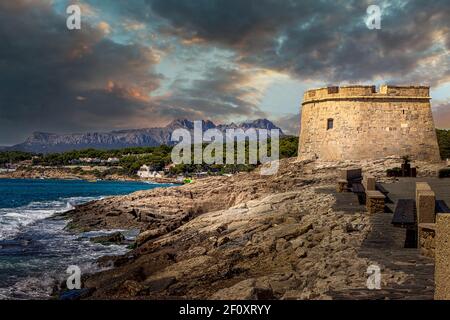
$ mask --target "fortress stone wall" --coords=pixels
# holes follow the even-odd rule
[[[312,90],[305,92],[302,107],[299,153],[299,159],[347,160],[375,159],[393,155],[398,156],[409,155],[412,159],[434,161],[439,161],[440,157],[430,103],[429,87],[421,86],[393,86],[383,85],[377,93],[376,86],[352,86],[330,87]]]

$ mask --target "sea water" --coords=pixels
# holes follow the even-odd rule
[[[56,283],[62,282],[67,275],[66,270],[69,265],[78,265],[84,274],[99,270],[95,262],[99,257],[106,255],[118,255],[127,252],[126,246],[113,245],[109,246],[92,243],[89,238],[118,230],[107,230],[78,234],[73,234],[63,230],[68,221],[64,220],[47,219],[58,213],[73,209],[75,205],[109,196],[127,194],[135,191],[152,189],[158,187],[166,187],[170,185],[135,182],[99,181],[94,183],[81,180],[30,180],[0,179],[0,299],[44,299],[49,298]],[[137,230],[122,230],[129,239],[133,238],[136,234]]]

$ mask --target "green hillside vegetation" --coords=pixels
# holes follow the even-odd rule
[[[31,160],[34,155],[31,153],[16,151],[2,151],[4,152],[0,152],[0,166],[4,166],[9,163],[16,163],[21,161],[30,160]]]
[[[172,147],[163,145],[158,147],[140,147],[126,148],[114,150],[105,150],[89,149],[41,155],[23,152],[0,152],[0,166],[10,163],[14,164],[26,160],[32,160],[33,165],[46,166],[63,166],[74,165],[74,160],[86,158],[93,158],[101,160],[106,160],[109,158],[119,158],[119,163],[110,164],[106,163],[100,164],[111,166],[108,170],[95,174],[99,177],[113,173],[126,174],[131,176],[136,174],[140,167],[145,164],[150,166],[152,170],[159,171],[163,170],[165,166],[171,163],[171,155]],[[253,165],[211,165],[207,164],[195,165],[178,165],[170,171],[174,174],[183,173],[188,174],[198,172],[221,173],[231,173],[243,171],[251,171],[257,166]],[[280,137],[280,158],[292,157],[297,155],[298,138],[291,136]],[[77,163],[75,168],[73,168],[74,173],[82,173],[81,165],[89,165],[86,163]],[[248,164],[248,149],[249,145],[247,141],[246,146],[246,158]],[[97,163],[91,163],[92,166],[101,165]],[[235,159],[238,150],[235,146]],[[269,142],[269,153],[270,155],[270,140]],[[203,149],[208,145],[203,144]]]
[[[132,176],[136,174],[140,167],[145,164],[150,166],[153,170],[158,171],[163,170],[165,166],[171,163],[171,155],[172,147],[163,145],[156,147],[140,147],[126,148],[114,150],[105,150],[89,149],[59,153],[46,154],[46,155],[15,151],[6,151],[0,152],[0,168],[10,163],[14,164],[26,160],[32,160],[33,165],[50,166],[65,166],[73,164],[73,160],[85,158],[94,158],[102,160],[106,160],[109,158],[120,158],[119,163],[111,164],[104,163],[112,168],[102,172],[98,172],[99,177],[114,173],[124,174]],[[204,163],[200,165],[178,165],[170,169],[172,174],[188,174],[202,172],[206,172],[213,174],[233,173],[252,170],[257,166],[253,165],[238,164],[234,165],[206,164]],[[296,157],[297,153],[299,138],[294,136],[285,136],[280,139],[280,158]],[[436,129],[437,137],[442,159],[450,158],[450,130],[446,130]],[[246,146],[246,161],[248,164],[248,149],[249,145],[247,141]],[[80,172],[81,168],[77,167],[73,171]],[[208,144],[203,144],[204,149]],[[269,144],[269,155],[270,153],[270,141]],[[237,151],[235,146],[235,157]]]
[[[444,159],[450,158],[450,130],[446,130],[438,129],[436,130],[437,134],[437,137],[440,150],[441,158]]]

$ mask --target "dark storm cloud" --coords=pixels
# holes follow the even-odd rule
[[[300,125],[300,121],[301,117],[300,114],[290,114],[285,116],[284,116],[277,118],[279,119],[274,119],[274,123],[278,125],[282,129],[285,134],[298,136],[299,135]]]
[[[133,2],[88,0],[83,1],[97,8],[98,20],[104,15],[150,26],[157,40],[134,41],[128,45],[118,43],[99,29],[84,22],[82,31],[68,31],[65,26],[65,17],[53,12],[52,1],[18,1],[0,1],[0,144],[17,142],[34,130],[63,132],[149,126],[166,123],[174,118],[206,119],[211,118],[220,122],[235,117],[249,118],[267,116],[259,110],[260,95],[251,70],[269,69],[286,73],[304,81],[312,80],[326,84],[334,82],[368,82],[381,79],[396,83],[401,82],[428,83],[433,85],[450,80],[450,65],[448,52],[450,45],[450,8],[446,0],[429,2],[419,1],[380,1],[252,0],[137,0]],[[215,47],[226,49],[230,54],[226,65],[219,59],[204,62],[204,67],[195,66],[195,72],[178,75],[168,90],[158,90],[166,79],[155,71],[161,51],[169,51],[188,66],[190,57],[198,62],[200,56]],[[388,4],[383,13],[381,30],[368,30],[363,21],[368,4]],[[278,118],[291,133],[295,133],[295,115]]]
[[[154,12],[169,21],[172,28],[171,32],[187,39],[198,38],[208,43],[230,47],[239,52],[241,63],[249,63],[288,72],[303,79],[313,78],[324,81],[358,81],[371,80],[378,77],[391,78],[404,75],[415,70],[422,62],[424,57],[440,49],[435,47],[437,33],[442,32],[446,38],[447,51],[449,47],[449,39],[450,9],[447,1],[404,1],[374,2],[389,4],[382,15],[382,30],[369,30],[364,23],[367,8],[374,1],[298,1],[250,0],[246,1],[232,0],[147,0]],[[415,81],[425,81],[435,83],[441,81],[430,73]]]
[[[189,110],[196,115],[203,115],[209,118],[216,118],[234,116],[252,116],[261,117],[266,115],[257,109],[257,105],[244,98],[258,95],[257,89],[247,86],[252,80],[251,76],[236,69],[228,69],[221,67],[212,67],[204,73],[204,79],[197,80],[193,80],[189,87],[185,87],[176,82],[174,85],[174,93],[170,99],[171,103],[185,110]],[[196,110],[192,110],[194,106]]]
[[[22,0],[0,3],[0,144],[20,142],[33,131],[67,132],[150,126],[163,124],[175,118],[184,117],[194,119],[206,118],[223,119],[234,116],[263,116],[254,105],[241,97],[252,93],[238,86],[248,80],[245,75],[237,70],[218,68],[205,69],[204,79],[191,81],[189,87],[180,80],[172,86],[170,94],[154,98],[150,94],[159,88],[162,75],[155,73],[154,67],[158,62],[158,57],[151,49],[142,45],[125,45],[119,44],[106,37],[102,30],[83,23],[81,31],[67,31],[65,17],[54,13],[49,2],[45,1],[39,3]],[[137,12],[130,7],[128,14]]]
[[[436,101],[433,108],[433,116],[435,124],[436,127],[442,129],[450,129],[450,100],[446,100],[448,101]]]
[[[149,71],[156,62],[156,58],[149,49],[135,45],[131,46],[117,44],[104,38],[101,31],[84,24],[81,31],[68,31],[65,18],[54,14],[48,2],[4,1],[0,3],[0,110],[1,136],[2,143],[17,140],[28,134],[31,127],[35,130],[45,130],[66,131],[108,127],[119,124],[127,117],[146,107],[139,95],[142,90],[152,90],[158,87],[159,76]]]

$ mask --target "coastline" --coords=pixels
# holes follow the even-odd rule
[[[20,168],[15,171],[9,172],[0,172],[0,179],[35,179],[48,180],[52,179],[59,180],[77,180],[94,181],[98,180],[109,181],[126,181],[133,182],[156,183],[162,183],[179,184],[181,183],[174,178],[152,178],[152,180],[144,180],[137,177],[131,177],[127,175],[120,175],[116,174],[108,175],[100,179],[95,175],[86,171],[82,174],[76,174],[67,168],[37,168],[30,167],[23,169]]]
[[[81,180],[31,180],[9,179],[0,181],[0,189],[4,197],[0,201],[0,300],[14,298],[26,299],[30,298],[49,299],[54,296],[53,288],[58,287],[67,276],[65,271],[69,265],[78,265],[85,272],[93,272],[104,270],[106,266],[95,262],[105,256],[124,254],[129,250],[128,246],[133,243],[138,231],[130,229],[111,229],[107,228],[90,233],[76,232],[67,229],[68,220],[65,213],[76,206],[103,199],[136,191],[169,186],[167,185],[147,185],[142,183],[108,182],[89,183]],[[120,237],[114,236],[120,230]]]
[[[281,160],[279,172],[273,176],[261,176],[258,171],[237,174],[231,177],[209,177],[184,186],[137,192],[124,196],[105,199],[78,206],[67,214],[72,230],[100,230],[104,228],[135,228],[141,230],[136,240],[135,249],[120,257],[103,257],[102,262],[108,261],[115,267],[110,270],[88,275],[84,284],[90,291],[90,299],[266,299],[328,299],[330,290],[357,288],[366,281],[366,267],[371,264],[370,259],[358,257],[357,253],[372,227],[369,216],[360,211],[350,215],[332,209],[335,200],[333,192],[339,169],[356,165],[362,166],[366,172],[385,181],[395,181],[386,177],[386,169],[399,164],[399,159],[389,158],[378,161],[320,163],[290,159]],[[388,282],[402,281],[409,276],[388,268],[383,272]],[[436,167],[423,164],[421,172],[425,175],[433,173]]]

